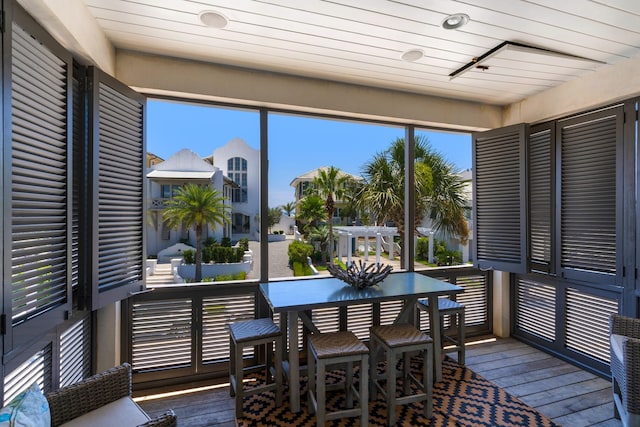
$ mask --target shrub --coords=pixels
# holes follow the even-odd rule
[[[288,253],[289,261],[290,265],[294,265],[295,262],[298,262],[302,264],[307,264],[307,257],[311,256],[313,250],[313,246],[309,244],[304,243],[300,241],[294,241],[289,244],[288,249]]]
[[[213,246],[218,244],[217,240],[216,239],[212,237],[208,237],[203,243],[203,246],[207,247],[208,246]]]
[[[238,245],[239,247],[243,249],[243,251],[248,251],[249,249],[249,239],[247,238],[243,238],[239,240]]]
[[[215,282],[225,281],[242,280],[246,279],[246,272],[241,271],[235,274],[225,274],[216,276],[214,279]]]
[[[217,246],[208,247],[208,251],[210,252],[210,260],[216,263],[234,263],[241,262],[244,254],[244,250],[238,247],[234,248],[233,247]]]
[[[294,276],[305,276],[312,275],[313,273],[310,267],[306,261],[304,263],[297,261],[296,261],[292,263],[293,267]]]
[[[437,265],[453,265],[462,263],[462,252],[448,249],[445,242],[439,240],[435,240],[434,249],[434,254],[437,259]]]
[[[189,249],[187,249],[182,252],[185,264],[194,264],[195,262],[195,250]]]
[[[314,250],[310,257],[314,263],[321,263],[323,260],[323,253],[320,251]]]
[[[212,260],[212,248],[215,246],[204,246],[202,250],[202,262],[206,264],[211,262]]]
[[[221,246],[226,247],[230,247],[232,246],[231,242],[231,238],[229,237],[223,237],[221,240]]]
[[[419,237],[417,240],[416,251],[416,255],[418,259],[423,260],[428,260],[428,256],[429,238],[427,237]]]

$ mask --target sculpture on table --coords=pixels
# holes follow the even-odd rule
[[[353,263],[347,266],[346,270],[335,264],[329,264],[327,268],[331,275],[359,289],[363,289],[375,285],[385,279],[393,269],[391,265],[377,264],[370,264],[369,266],[361,261],[357,262],[359,264]]]

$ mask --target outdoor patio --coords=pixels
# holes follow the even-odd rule
[[[182,425],[234,425],[227,388],[229,324],[241,319],[271,316],[259,286],[270,281],[268,241],[260,242],[260,258],[249,281],[152,288],[146,276],[147,240],[146,130],[149,99],[196,104],[250,114],[258,153],[246,173],[257,179],[259,192],[245,198],[259,205],[260,217],[244,215],[242,224],[257,223],[256,234],[268,235],[269,172],[272,117],[279,115],[361,123],[393,129],[408,142],[430,130],[471,134],[473,165],[473,267],[428,270],[406,258],[403,266],[465,288],[459,296],[467,308],[468,366],[564,426],[620,426],[612,417],[608,320],[614,312],[638,319],[640,312],[640,235],[638,111],[640,107],[640,10],[635,2],[564,2],[507,0],[451,2],[389,1],[216,1],[9,0],[2,2],[3,30],[2,188],[3,306],[0,322],[4,404],[34,382],[47,393],[124,362],[132,363],[134,392],[204,384],[212,390],[141,403],[153,414],[174,406]],[[386,301],[316,311],[308,315],[328,329],[349,329],[365,341],[370,326],[394,320],[402,301]],[[400,221],[406,228],[404,250],[413,254],[417,211],[438,198],[417,200],[415,143],[404,144],[402,157]],[[292,155],[312,157],[315,151],[301,134],[287,149]],[[350,135],[344,144],[368,143]],[[212,123],[212,139],[221,124]]]
[[[613,418],[613,408],[610,382],[516,340],[483,336],[468,340],[466,363],[473,371],[490,380],[557,423],[564,426],[579,426],[618,427],[622,425],[620,421]],[[164,388],[135,393],[138,402],[149,414],[160,414],[172,407],[179,417],[179,425],[183,427],[236,427],[233,399],[229,397],[229,385],[222,381],[216,384],[206,383],[193,383],[179,389]]]

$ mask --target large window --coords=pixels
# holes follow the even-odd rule
[[[227,165],[227,171],[228,177],[234,181],[236,185],[232,193],[232,202],[237,203],[246,203],[248,200],[248,176],[247,178],[248,163],[246,159],[239,157],[229,158]]]

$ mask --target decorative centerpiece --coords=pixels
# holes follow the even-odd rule
[[[363,289],[374,285],[385,279],[393,269],[391,265],[377,264],[371,264],[368,266],[360,260],[358,264],[352,263],[348,265],[346,270],[335,264],[328,264],[327,269],[331,275],[359,289]]]

